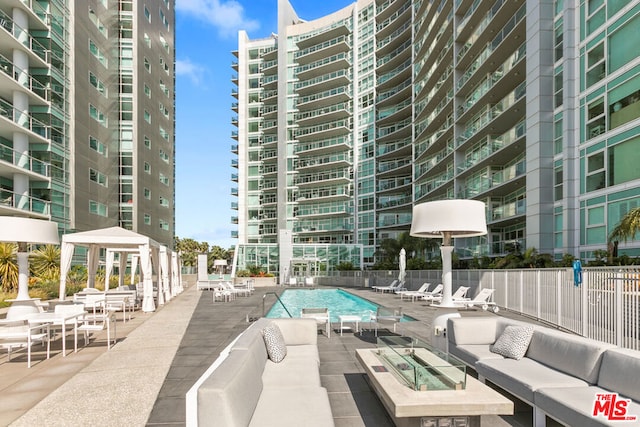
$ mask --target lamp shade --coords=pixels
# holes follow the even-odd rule
[[[442,200],[422,203],[414,206],[413,211],[412,224],[410,232],[411,236],[427,238],[443,238],[445,233],[450,233],[451,238],[460,237],[470,237],[486,235],[487,231],[485,208],[485,203],[480,201],[463,199],[454,199],[452,200]]]
[[[56,223],[52,221],[21,217],[0,216],[0,241],[4,242],[27,243],[54,244],[59,244],[58,228]]]

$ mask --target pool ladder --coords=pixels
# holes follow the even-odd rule
[[[270,294],[275,296],[277,300],[284,309],[291,319],[293,317],[287,308],[279,297],[277,293],[273,292],[266,292],[263,296],[262,306],[263,318],[266,314],[265,307],[265,298]]]

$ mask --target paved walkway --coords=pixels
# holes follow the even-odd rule
[[[89,347],[81,347],[78,353],[69,353],[64,359],[58,350],[50,360],[44,360],[44,352],[38,351],[36,356],[42,360],[32,365],[32,369],[26,369],[26,356],[16,352],[17,359],[8,362],[5,354],[0,359],[0,375],[3,379],[0,392],[0,425],[27,426],[87,426],[91,425],[114,426],[140,426],[145,425],[160,389],[165,379],[200,296],[194,288],[188,290],[154,313],[148,314],[137,311],[132,321],[125,323],[117,322],[118,343],[107,352],[105,334],[99,334]],[[72,338],[68,343],[67,349],[72,348]]]
[[[7,362],[6,353],[0,356],[0,425],[25,426],[101,425],[106,426],[183,426],[185,421],[185,393],[225,347],[248,325],[247,320],[262,315],[263,296],[269,292],[281,292],[284,288],[260,288],[250,297],[242,297],[228,303],[212,302],[212,293],[197,291],[194,285],[152,314],[136,312],[132,321],[126,323],[118,322],[119,341],[110,351],[106,351],[103,337],[98,335],[96,341],[63,359],[57,348],[51,360],[44,360],[43,352],[37,351],[32,369],[26,369],[26,354]],[[392,425],[381,404],[370,388],[354,354],[354,349],[375,346],[375,339],[371,330],[361,334],[345,333],[343,337],[334,332],[330,339],[319,337],[322,385],[328,389],[336,427],[387,427]],[[483,426],[528,426],[531,415],[526,413],[513,417],[483,417]],[[375,293],[367,289],[349,291],[388,306],[399,306],[399,300],[393,295]],[[423,321],[402,323],[399,333],[415,336],[424,336],[430,328]],[[406,301],[401,304],[406,313],[419,319],[425,315],[424,303]],[[274,301],[273,295],[266,295],[267,307]]]

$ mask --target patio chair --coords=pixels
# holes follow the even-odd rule
[[[403,309],[399,307],[395,308],[390,308],[381,306],[377,308],[375,313],[371,311],[370,318],[370,330],[371,328],[371,323],[375,323],[375,336],[378,337],[378,331],[379,325],[393,325],[393,332],[396,333],[396,326],[403,316],[402,310]]]
[[[0,322],[0,347],[8,350],[8,360],[11,360],[12,349],[16,348],[27,347],[27,367],[31,368],[31,346],[35,343],[40,342],[44,347],[45,341],[47,350],[47,360],[50,356],[50,324],[47,323],[30,326],[27,319],[15,320],[10,320],[2,319]]]
[[[318,325],[325,325],[327,337],[330,338],[330,333],[331,327],[329,309],[327,308],[302,308],[301,313],[301,318],[311,318],[315,319]]]
[[[213,302],[222,301],[226,302],[230,301],[233,297],[233,296],[232,292],[219,285],[213,290]]]
[[[232,299],[235,299],[235,296],[249,296],[250,292],[248,288],[237,288],[230,282],[221,282],[223,289],[230,291],[232,295]]]
[[[485,311],[489,309],[494,313],[498,313],[499,308],[494,301],[490,301],[494,292],[494,289],[485,288],[480,291],[473,299],[471,299],[460,301],[454,301],[455,304],[470,308],[475,306],[479,306]]]
[[[115,313],[107,310],[103,310],[85,314],[85,316],[78,321],[82,322],[78,325],[77,330],[84,333],[85,346],[87,346],[89,342],[89,334],[95,332],[99,332],[106,329],[107,333],[107,350],[110,349],[112,340],[111,337],[111,331],[113,328],[113,344],[115,344],[117,340],[116,333],[116,322]]]

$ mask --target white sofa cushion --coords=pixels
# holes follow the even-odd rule
[[[596,384],[603,353],[608,349],[616,346],[605,343],[566,333],[545,328],[535,328],[526,356],[553,368],[583,380],[591,384]]]
[[[271,387],[264,389],[250,423],[248,427],[330,427],[334,426],[328,394],[325,388],[317,387],[283,388]]]
[[[315,360],[311,359],[291,358],[288,356],[280,363],[275,363],[269,360],[266,361],[262,377],[263,387],[310,387],[312,386],[320,387],[321,383],[318,365]]]
[[[491,352],[488,344],[478,344],[476,345],[462,345],[454,346],[450,345],[449,350],[450,354],[458,358],[468,365],[473,367],[478,360],[489,359],[501,359],[505,358],[501,355]]]
[[[598,385],[606,389],[613,390],[640,403],[640,385],[638,379],[638,373],[640,373],[640,352],[632,350],[615,348],[608,350],[604,353],[598,379]],[[640,419],[640,411],[637,414]]]
[[[198,422],[200,426],[219,425],[227,427],[244,427],[248,425],[263,390],[262,377],[264,362],[245,350],[233,351],[207,379],[203,383],[198,390]]]
[[[526,357],[520,360],[506,358],[502,359],[488,359],[480,360],[476,363],[475,368],[478,374],[486,378],[491,382],[512,393],[529,403],[533,403],[534,393],[538,389],[544,387],[565,387],[569,386],[584,387],[588,386],[588,383],[580,379],[554,369]]]
[[[597,393],[610,393],[611,391],[595,386],[587,387],[572,387],[544,388],[540,389],[535,392],[534,403],[550,416],[560,421],[564,424],[572,426],[589,427],[593,427],[605,425],[623,427],[640,426],[640,403],[634,402],[630,402],[627,406],[627,415],[638,417],[635,422],[629,421],[608,421],[602,414],[596,417],[592,416]],[[635,378],[632,374],[626,376]],[[620,395],[619,399],[624,398]]]
[[[533,334],[533,327],[529,326],[507,326],[503,332],[490,349],[493,352],[508,358],[519,360],[523,358],[527,350]]]

